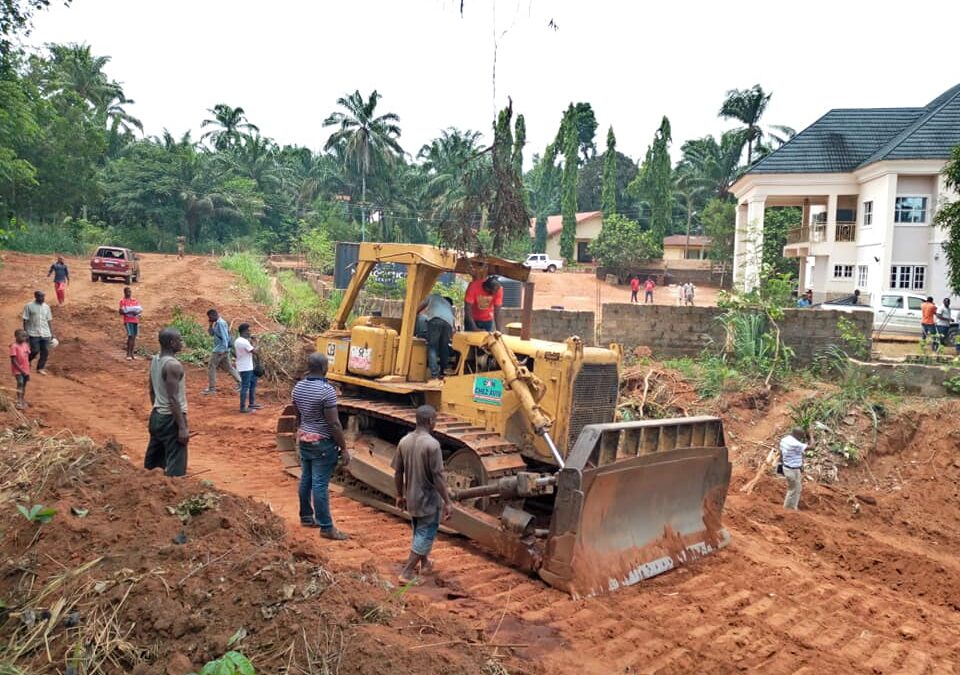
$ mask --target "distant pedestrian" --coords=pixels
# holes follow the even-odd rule
[[[654,301],[654,290],[656,286],[654,280],[649,276],[644,284],[645,298],[645,304],[650,303],[651,305]]]
[[[263,408],[254,401],[258,377],[256,372],[255,353],[257,349],[255,338],[251,337],[249,324],[243,323],[238,326],[238,337],[234,343],[236,355],[236,367],[241,377],[240,392],[240,413],[247,413]]]
[[[30,354],[29,337],[26,331],[18,328],[14,334],[15,340],[10,346],[9,351],[12,373],[16,382],[16,409],[25,409],[27,405],[25,398],[26,387],[30,377]]]
[[[69,270],[64,260],[63,256],[58,256],[56,261],[51,266],[48,271],[47,275],[48,279],[52,274],[54,278],[54,284],[58,305],[62,305],[65,301],[65,291],[69,281]]]
[[[629,279],[630,293],[630,303],[638,303],[638,293],[640,289],[640,281],[638,276],[634,275],[630,275]]]
[[[328,488],[330,479],[339,459],[345,467],[349,465],[350,457],[337,410],[337,397],[335,389],[327,380],[328,358],[320,352],[313,352],[308,357],[308,376],[294,386],[292,396],[298,423],[298,442],[301,467],[301,478],[298,491],[300,520],[303,527],[318,527],[322,537],[333,540],[345,540],[349,537],[335,527],[330,513]]]
[[[807,436],[803,428],[795,427],[790,434],[782,438],[780,442],[780,447],[782,470],[788,487],[784,502],[784,509],[797,510],[802,486],[802,470],[805,451],[810,447],[806,442]]]
[[[142,313],[142,308],[139,302],[132,297],[132,290],[130,286],[126,286],[123,290],[123,296],[120,301],[118,313],[122,316],[126,337],[126,360],[134,360],[134,353],[135,345],[139,332],[140,317]]]
[[[22,313],[23,329],[28,333],[30,348],[30,361],[39,356],[37,367],[37,373],[45,376],[49,374],[46,368],[49,352],[52,342],[55,338],[52,323],[53,318],[51,309],[45,302],[45,294],[39,290],[34,293],[34,302],[26,304]]]
[[[184,256],[186,238],[183,236],[179,236],[176,238],[177,252],[177,256],[178,260],[182,260]]]
[[[949,330],[953,320],[952,315],[951,302],[949,297],[945,297],[942,304],[938,309],[936,315],[936,326],[939,339],[940,345],[944,346],[948,346],[949,338]]]
[[[684,284],[678,283],[677,288],[677,306],[682,306],[684,302]]]
[[[936,319],[937,307],[932,296],[928,296],[925,301],[921,304],[921,339],[925,342],[928,338],[932,337],[932,347],[933,351],[937,351],[939,347],[937,336]]]
[[[162,468],[168,477],[185,476],[187,468],[189,433],[187,421],[187,408],[185,372],[176,355],[182,348],[182,339],[178,330],[168,327],[159,332],[160,353],[152,358],[149,371],[150,396],[152,407],[148,425],[149,441],[144,460],[144,469]]]
[[[214,339],[214,343],[208,366],[208,388],[200,392],[205,395],[216,394],[217,370],[221,363],[237,384],[236,391],[238,391],[241,380],[239,374],[232,364],[230,358],[230,342],[229,327],[226,321],[221,317],[216,309],[210,309],[207,313],[209,323],[208,332]]]
[[[684,284],[683,289],[684,304],[687,306],[694,306],[695,292],[695,287],[693,283],[688,281]]]
[[[399,577],[400,584],[408,584],[416,580],[416,573],[418,565],[422,574],[428,572],[433,568],[429,557],[441,520],[449,519],[452,509],[452,502],[447,489],[443,469],[443,459],[440,444],[432,435],[436,420],[436,411],[432,406],[424,405],[416,410],[416,428],[400,440],[392,465],[395,471],[396,506],[410,514],[413,533],[411,551]]]
[[[428,362],[432,379],[439,381],[444,378],[445,370],[449,366],[450,348],[450,343],[456,322],[453,307],[440,293],[430,293],[418,309],[418,315],[426,319],[426,336],[428,352]]]
[[[859,289],[855,289],[852,298],[852,304],[856,305],[860,305],[860,300],[861,292]]]

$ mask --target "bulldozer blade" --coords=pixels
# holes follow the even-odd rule
[[[586,426],[558,478],[555,507],[544,561],[539,573],[545,581],[578,597],[594,595],[634,584],[715,551],[729,542],[729,535],[720,522],[730,478],[730,467],[723,441],[722,424],[715,418],[676,419]]]

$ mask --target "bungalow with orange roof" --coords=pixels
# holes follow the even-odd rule
[[[593,259],[589,251],[589,244],[599,236],[602,228],[602,210],[576,213],[576,229],[574,255],[575,262],[582,263],[592,263]],[[545,253],[552,258],[561,258],[560,245],[560,237],[562,229],[562,215],[552,215],[547,218],[547,241]],[[536,219],[530,219],[530,236],[535,238]]]

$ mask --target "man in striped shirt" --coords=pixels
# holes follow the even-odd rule
[[[322,537],[334,540],[345,540],[349,536],[335,528],[330,512],[328,488],[330,479],[339,459],[345,467],[349,464],[350,458],[337,410],[337,397],[335,389],[327,380],[328,361],[326,355],[315,351],[308,358],[309,375],[294,386],[292,397],[297,416],[299,453],[301,465],[301,478],[299,486],[299,507],[301,523],[304,527],[318,527]]]

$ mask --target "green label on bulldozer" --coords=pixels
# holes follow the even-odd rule
[[[474,402],[498,406],[502,404],[503,392],[504,392],[502,379],[483,377],[476,377],[474,382],[473,393],[473,398]]]

